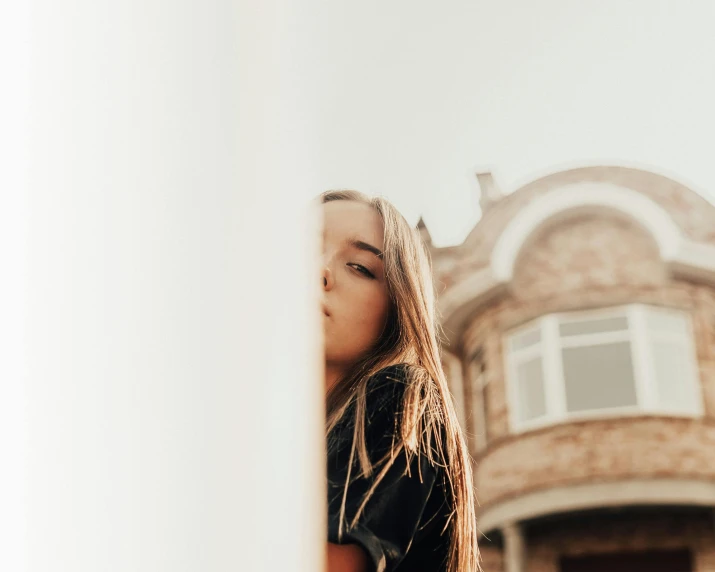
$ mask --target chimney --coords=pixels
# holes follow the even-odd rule
[[[505,196],[495,182],[491,172],[481,172],[476,174],[480,188],[480,205],[482,212],[486,212],[489,208],[495,204]]]

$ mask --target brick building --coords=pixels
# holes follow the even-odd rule
[[[477,467],[474,475],[485,572],[631,572],[715,572],[715,207],[680,183],[649,172],[619,167],[589,167],[551,174],[503,197],[489,173],[479,174],[483,217],[460,246],[431,248],[443,327],[448,341],[442,358]],[[429,231],[420,223],[424,238],[429,242]]]

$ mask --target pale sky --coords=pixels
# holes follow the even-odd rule
[[[473,0],[469,1],[377,0],[346,2],[308,0],[302,15],[309,69],[303,78],[318,110],[320,189],[352,188],[388,196],[413,224],[422,214],[437,246],[460,243],[479,218],[475,171],[489,168],[506,193],[546,173],[589,164],[617,164],[641,167],[673,177],[715,202],[715,0]]]

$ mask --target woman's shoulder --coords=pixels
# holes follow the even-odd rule
[[[367,425],[391,426],[394,432],[399,432],[408,416],[414,422],[415,411],[421,411],[419,425],[432,427],[437,430],[441,430],[442,408],[439,402],[439,392],[435,391],[436,384],[423,367],[402,363],[383,368],[369,378],[365,386],[365,408]]]
[[[423,368],[405,363],[399,363],[384,367],[372,374],[365,380],[363,385],[364,395],[365,430],[368,437],[376,435],[383,436],[388,433],[393,434],[399,433],[405,405],[406,392]],[[335,433],[351,434],[354,426],[357,403],[360,399],[358,395],[355,395],[342,418],[335,428]]]
[[[370,376],[365,384],[366,402],[369,411],[375,412],[386,409],[398,410],[403,402],[406,391],[414,379],[415,374],[422,368],[406,363],[400,363],[385,367]]]
[[[399,363],[382,368],[368,378],[364,386],[368,401],[380,402],[386,400],[396,403],[401,403],[407,389],[411,388],[423,395],[427,394],[434,398],[435,394],[436,383],[431,377],[425,368],[420,366],[406,363]]]
[[[399,363],[384,367],[373,374],[368,379],[366,385],[367,392],[378,392],[387,388],[400,390],[404,391],[405,387],[411,383],[415,376],[422,372],[427,373],[422,367],[406,363]]]
[[[409,378],[409,372],[407,364],[394,364],[386,367],[376,372],[365,381],[365,408],[368,427],[380,421],[394,421],[395,416],[401,409]]]
[[[410,365],[401,363],[384,367],[371,375],[366,381],[365,387],[368,394],[373,394],[383,392],[389,389],[394,389],[403,390],[409,381],[410,377]]]

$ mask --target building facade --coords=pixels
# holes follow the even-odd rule
[[[594,572],[598,571],[715,572],[715,207],[684,185],[654,173],[624,167],[589,167],[551,174],[503,197],[489,173],[479,174],[483,217],[460,246],[431,249],[442,323],[447,342],[442,359],[476,466],[475,475],[483,565],[487,572]],[[420,223],[424,239],[431,245],[427,229]]]

